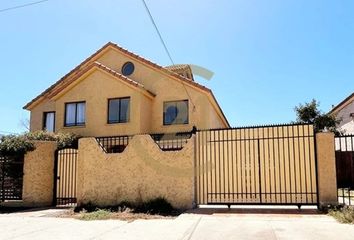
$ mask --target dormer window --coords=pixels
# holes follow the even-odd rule
[[[133,63],[131,62],[126,62],[123,66],[121,71],[124,76],[128,76],[132,74],[134,71],[135,67]]]

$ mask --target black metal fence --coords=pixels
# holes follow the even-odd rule
[[[243,128],[235,128],[197,131],[196,175],[197,187],[196,192],[198,204],[269,204],[314,205],[318,205],[317,182],[317,168],[314,129],[312,125],[293,125],[266,126]]]
[[[338,199],[339,203],[347,205],[354,205],[354,135],[346,135],[342,136],[336,136],[335,139],[336,171],[337,177]]]
[[[125,136],[118,136],[100,137],[96,137],[96,139],[99,144],[106,154],[107,153],[119,153],[123,152],[126,147],[133,136],[129,136],[127,135]]]
[[[16,155],[14,156],[0,156],[0,201],[11,200],[22,200],[23,175],[24,155]]]
[[[176,151],[181,150],[192,136],[192,132],[180,132],[176,133],[154,134],[149,134],[154,141],[159,147],[163,151]],[[129,143],[133,136],[124,135],[126,136],[119,136],[99,137],[95,137],[98,143],[104,151],[106,153],[122,153]]]
[[[155,134],[149,134],[162,151],[177,151],[183,149],[183,148],[190,138],[191,138],[192,134],[191,132],[178,132],[180,133],[175,133]]]

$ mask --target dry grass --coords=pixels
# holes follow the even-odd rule
[[[135,220],[142,219],[148,220],[151,219],[172,219],[175,217],[173,216],[169,216],[155,215],[143,213],[135,213],[130,209],[125,209],[122,211],[116,211],[118,212],[108,210],[106,209],[97,209],[97,210],[90,212],[85,211],[85,210],[78,212],[74,212],[74,210],[72,210],[61,216],[62,217],[68,217],[86,221],[99,220],[115,219],[120,220],[131,222]]]
[[[354,224],[354,207],[352,206],[346,206],[340,209],[336,209],[330,210],[328,214],[333,217],[338,221],[342,223]]]

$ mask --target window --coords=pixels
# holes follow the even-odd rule
[[[54,132],[55,130],[55,112],[44,112],[43,115],[43,130],[50,132]]]
[[[124,76],[128,76],[132,74],[133,73],[135,68],[133,63],[131,62],[126,62],[123,66],[121,71]]]
[[[188,100],[181,100],[183,101],[178,101],[164,102],[163,111],[163,123],[164,125],[183,124],[188,124]]]
[[[66,103],[65,106],[65,126],[81,126],[85,125],[85,102],[74,102],[72,103]]]
[[[116,123],[124,123],[129,122],[129,117],[130,101],[130,97],[126,97],[124,98],[120,98],[108,99],[108,122],[109,124]]]

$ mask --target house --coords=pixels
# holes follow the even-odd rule
[[[354,134],[354,93],[351,94],[351,95],[346,98],[341,102],[337,105],[332,108],[332,109],[329,113],[335,116],[337,120],[341,120],[338,126],[338,130],[342,131],[345,134]]]
[[[30,131],[40,130],[71,132],[84,136],[97,136],[130,135],[141,133],[166,133],[186,131],[191,131],[194,126],[199,129],[220,128],[227,128],[229,124],[211,90],[194,81],[192,70],[188,65],[177,65],[166,67],[160,66],[113,43],[109,42],[58,81],[25,105],[24,109],[30,111]]]

